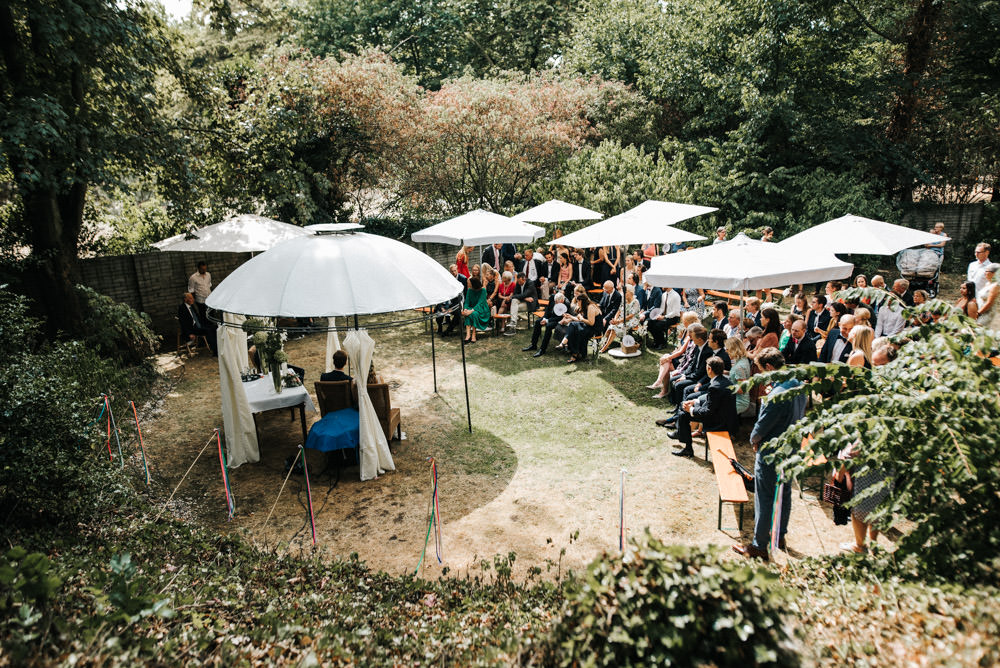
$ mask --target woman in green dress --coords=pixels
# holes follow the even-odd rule
[[[483,288],[481,280],[475,276],[469,279],[469,286],[466,295],[462,313],[465,319],[466,329],[465,343],[475,342],[477,330],[484,330],[488,328],[491,315],[490,307],[487,298],[486,292]]]

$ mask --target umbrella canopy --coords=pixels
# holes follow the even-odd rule
[[[544,228],[483,210],[478,209],[452,219],[447,220],[412,234],[411,239],[415,242],[473,246],[496,243],[522,243],[534,241],[545,234]]]
[[[338,234],[315,234],[286,241],[241,265],[216,287],[206,301],[207,307],[224,312],[269,317],[331,317],[382,313],[434,305],[450,300],[461,292],[462,286],[446,269],[417,249],[395,240],[361,232],[349,232]]]
[[[944,237],[919,230],[853,215],[846,215],[839,218],[817,225],[780,242],[781,246],[798,249],[821,249],[833,253],[891,255],[905,249],[931,243],[940,243]]]
[[[750,239],[741,233],[729,241],[679,253],[654,257],[644,279],[654,286],[680,288],[701,288],[734,291],[742,291],[847,278],[851,275],[854,265],[839,261],[829,250],[817,249],[812,253],[791,252],[782,245]]]
[[[191,233],[179,234],[152,245],[162,251],[217,252],[262,252],[286,240],[309,235],[309,232],[300,227],[252,214],[240,214],[213,225],[206,226]]]
[[[512,217],[513,220],[528,222],[545,223],[550,224],[564,221],[587,220],[599,220],[604,217],[602,213],[556,199],[553,199],[527,210]]]
[[[675,223],[697,216],[716,211],[717,208],[649,200],[630,210],[549,242],[579,248],[650,243],[677,243],[704,240],[705,237],[672,227]]]

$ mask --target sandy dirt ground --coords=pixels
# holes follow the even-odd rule
[[[518,573],[534,564],[553,574],[559,569],[580,569],[603,551],[617,551],[622,470],[626,468],[623,505],[627,534],[635,536],[647,526],[654,535],[673,543],[730,545],[749,538],[753,528],[753,502],[745,506],[742,537],[737,527],[738,511],[726,505],[722,513],[723,531],[717,530],[717,489],[711,465],[702,459],[704,448],[696,439],[696,459],[681,459],[669,455],[675,444],[651,422],[664,414],[662,404],[638,405],[607,385],[595,399],[591,415],[573,418],[607,421],[606,407],[620,406],[641,417],[635,434],[609,420],[606,439],[629,439],[621,455],[603,460],[600,445],[584,449],[568,428],[560,433],[539,433],[529,414],[486,424],[473,413],[474,437],[468,437],[456,341],[451,338],[439,365],[439,395],[432,391],[430,356],[383,353],[379,367],[392,387],[392,404],[401,408],[405,440],[390,443],[397,469],[369,482],[360,482],[357,465],[343,467],[339,476],[321,473],[326,464],[321,453],[309,452],[318,549],[311,545],[304,479],[294,473],[279,496],[285,476],[284,464],[302,441],[300,422],[285,409],[260,416],[261,461],[229,472],[236,505],[235,518],[227,522],[219,459],[213,443],[196,462],[170,504],[170,512],[224,531],[240,531],[263,546],[296,552],[317,549],[332,558],[356,554],[373,567],[393,573],[414,572],[425,542],[431,488],[427,456],[442,456],[440,482],[443,558],[438,564],[432,539],[420,575],[433,578],[445,568],[456,574],[478,569],[479,560],[514,551]],[[204,351],[188,360],[165,354],[159,359],[174,386],[144,429],[159,501],[165,501],[221,421],[217,362]],[[852,537],[850,527],[835,527],[828,505],[817,502],[814,491],[794,492],[787,552],[776,555],[778,561],[831,552]],[[472,394],[505,382],[516,388],[522,375],[504,377],[489,367],[490,349],[524,345],[524,333],[513,339],[482,340],[470,354],[469,375]],[[286,345],[291,359],[306,368],[308,389],[321,372],[325,336],[313,335]],[[648,354],[639,360],[611,361],[604,357],[596,367],[576,369],[575,373],[596,374],[603,364],[634,364],[644,385],[656,361]],[[748,423],[737,449],[739,459],[752,469],[753,454],[746,442]],[[440,452],[458,458],[468,445],[476,460],[454,467]],[[315,412],[306,416],[309,423],[320,418]],[[263,525],[277,498],[272,518]]]

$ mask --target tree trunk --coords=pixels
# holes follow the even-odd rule
[[[929,64],[936,34],[937,25],[942,9],[942,4],[937,0],[919,0],[910,24],[910,29],[906,37],[903,65],[903,81],[887,127],[887,137],[892,144],[897,146],[905,144],[909,138],[921,101],[920,84]],[[912,200],[912,179],[907,175],[901,174],[898,167],[893,167],[889,183],[898,189],[901,200],[907,202]]]
[[[24,199],[24,216],[30,227],[32,240],[32,257],[36,264],[35,287],[40,297],[39,303],[46,315],[48,333],[54,335],[59,332],[78,335],[83,329],[84,308],[75,287],[79,280],[77,261],[79,231],[82,225],[83,206],[86,188],[79,184],[72,187],[68,193],[60,196],[53,190],[41,190]]]

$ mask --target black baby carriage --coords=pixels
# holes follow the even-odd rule
[[[897,256],[896,264],[901,276],[909,281],[911,291],[920,290],[925,290],[932,299],[936,296],[939,288],[939,273],[943,258],[943,255],[931,249],[923,248],[912,248],[901,251]]]

